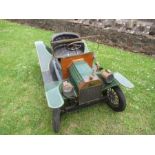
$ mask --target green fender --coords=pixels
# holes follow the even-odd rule
[[[64,101],[60,91],[60,86],[62,82],[56,81],[58,82],[53,82],[49,83],[46,85],[45,86],[45,91],[47,92],[45,92],[47,100],[48,106],[48,107],[53,108],[59,108],[63,106],[64,105]]]
[[[47,99],[48,107],[53,108],[59,108],[63,106],[64,105],[64,101],[60,91],[60,88],[62,81],[54,81],[50,71],[49,68],[49,64],[52,59],[52,55],[47,51],[45,44],[41,41],[36,41],[35,44],[38,57],[40,66],[43,79],[45,91],[46,99]]]

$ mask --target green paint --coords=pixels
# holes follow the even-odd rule
[[[87,78],[89,78],[90,74],[91,76],[93,72],[89,65],[84,61],[77,61],[76,63],[75,61],[69,69],[70,74],[70,78],[76,89],[77,91],[78,89],[78,87],[79,83],[83,81]]]
[[[62,83],[60,83],[56,85],[55,86],[55,82],[54,84],[50,83],[49,82],[49,87],[51,87],[51,89],[46,90],[46,96],[48,104],[49,107],[52,108],[58,108],[63,106],[64,102],[63,98],[60,92],[60,84]]]

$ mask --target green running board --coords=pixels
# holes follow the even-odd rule
[[[44,43],[42,42],[44,41],[36,41],[35,44],[38,57],[41,70],[44,84],[45,92],[48,105],[48,107],[53,108],[59,108],[63,106],[64,105],[64,101],[60,91],[60,86],[62,82],[63,81],[54,81],[50,72],[49,67],[50,62],[52,59],[52,55],[48,52]]]

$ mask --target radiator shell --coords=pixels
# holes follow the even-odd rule
[[[70,77],[71,82],[73,83],[74,87],[77,92],[79,101],[79,105],[80,104],[94,100],[100,98],[102,94],[101,91],[102,86],[102,82],[98,76],[95,74],[94,76],[92,68],[84,61],[75,61],[77,62],[73,62],[69,69]]]

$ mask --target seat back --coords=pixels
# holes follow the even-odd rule
[[[82,59],[86,62],[87,62],[90,67],[92,67],[94,58],[93,52],[89,52],[89,53],[82,54],[68,57],[64,58],[62,58],[61,57],[60,62],[62,69],[62,75],[63,79],[64,79],[68,78],[69,74],[69,68],[71,64],[75,61],[81,60]]]

